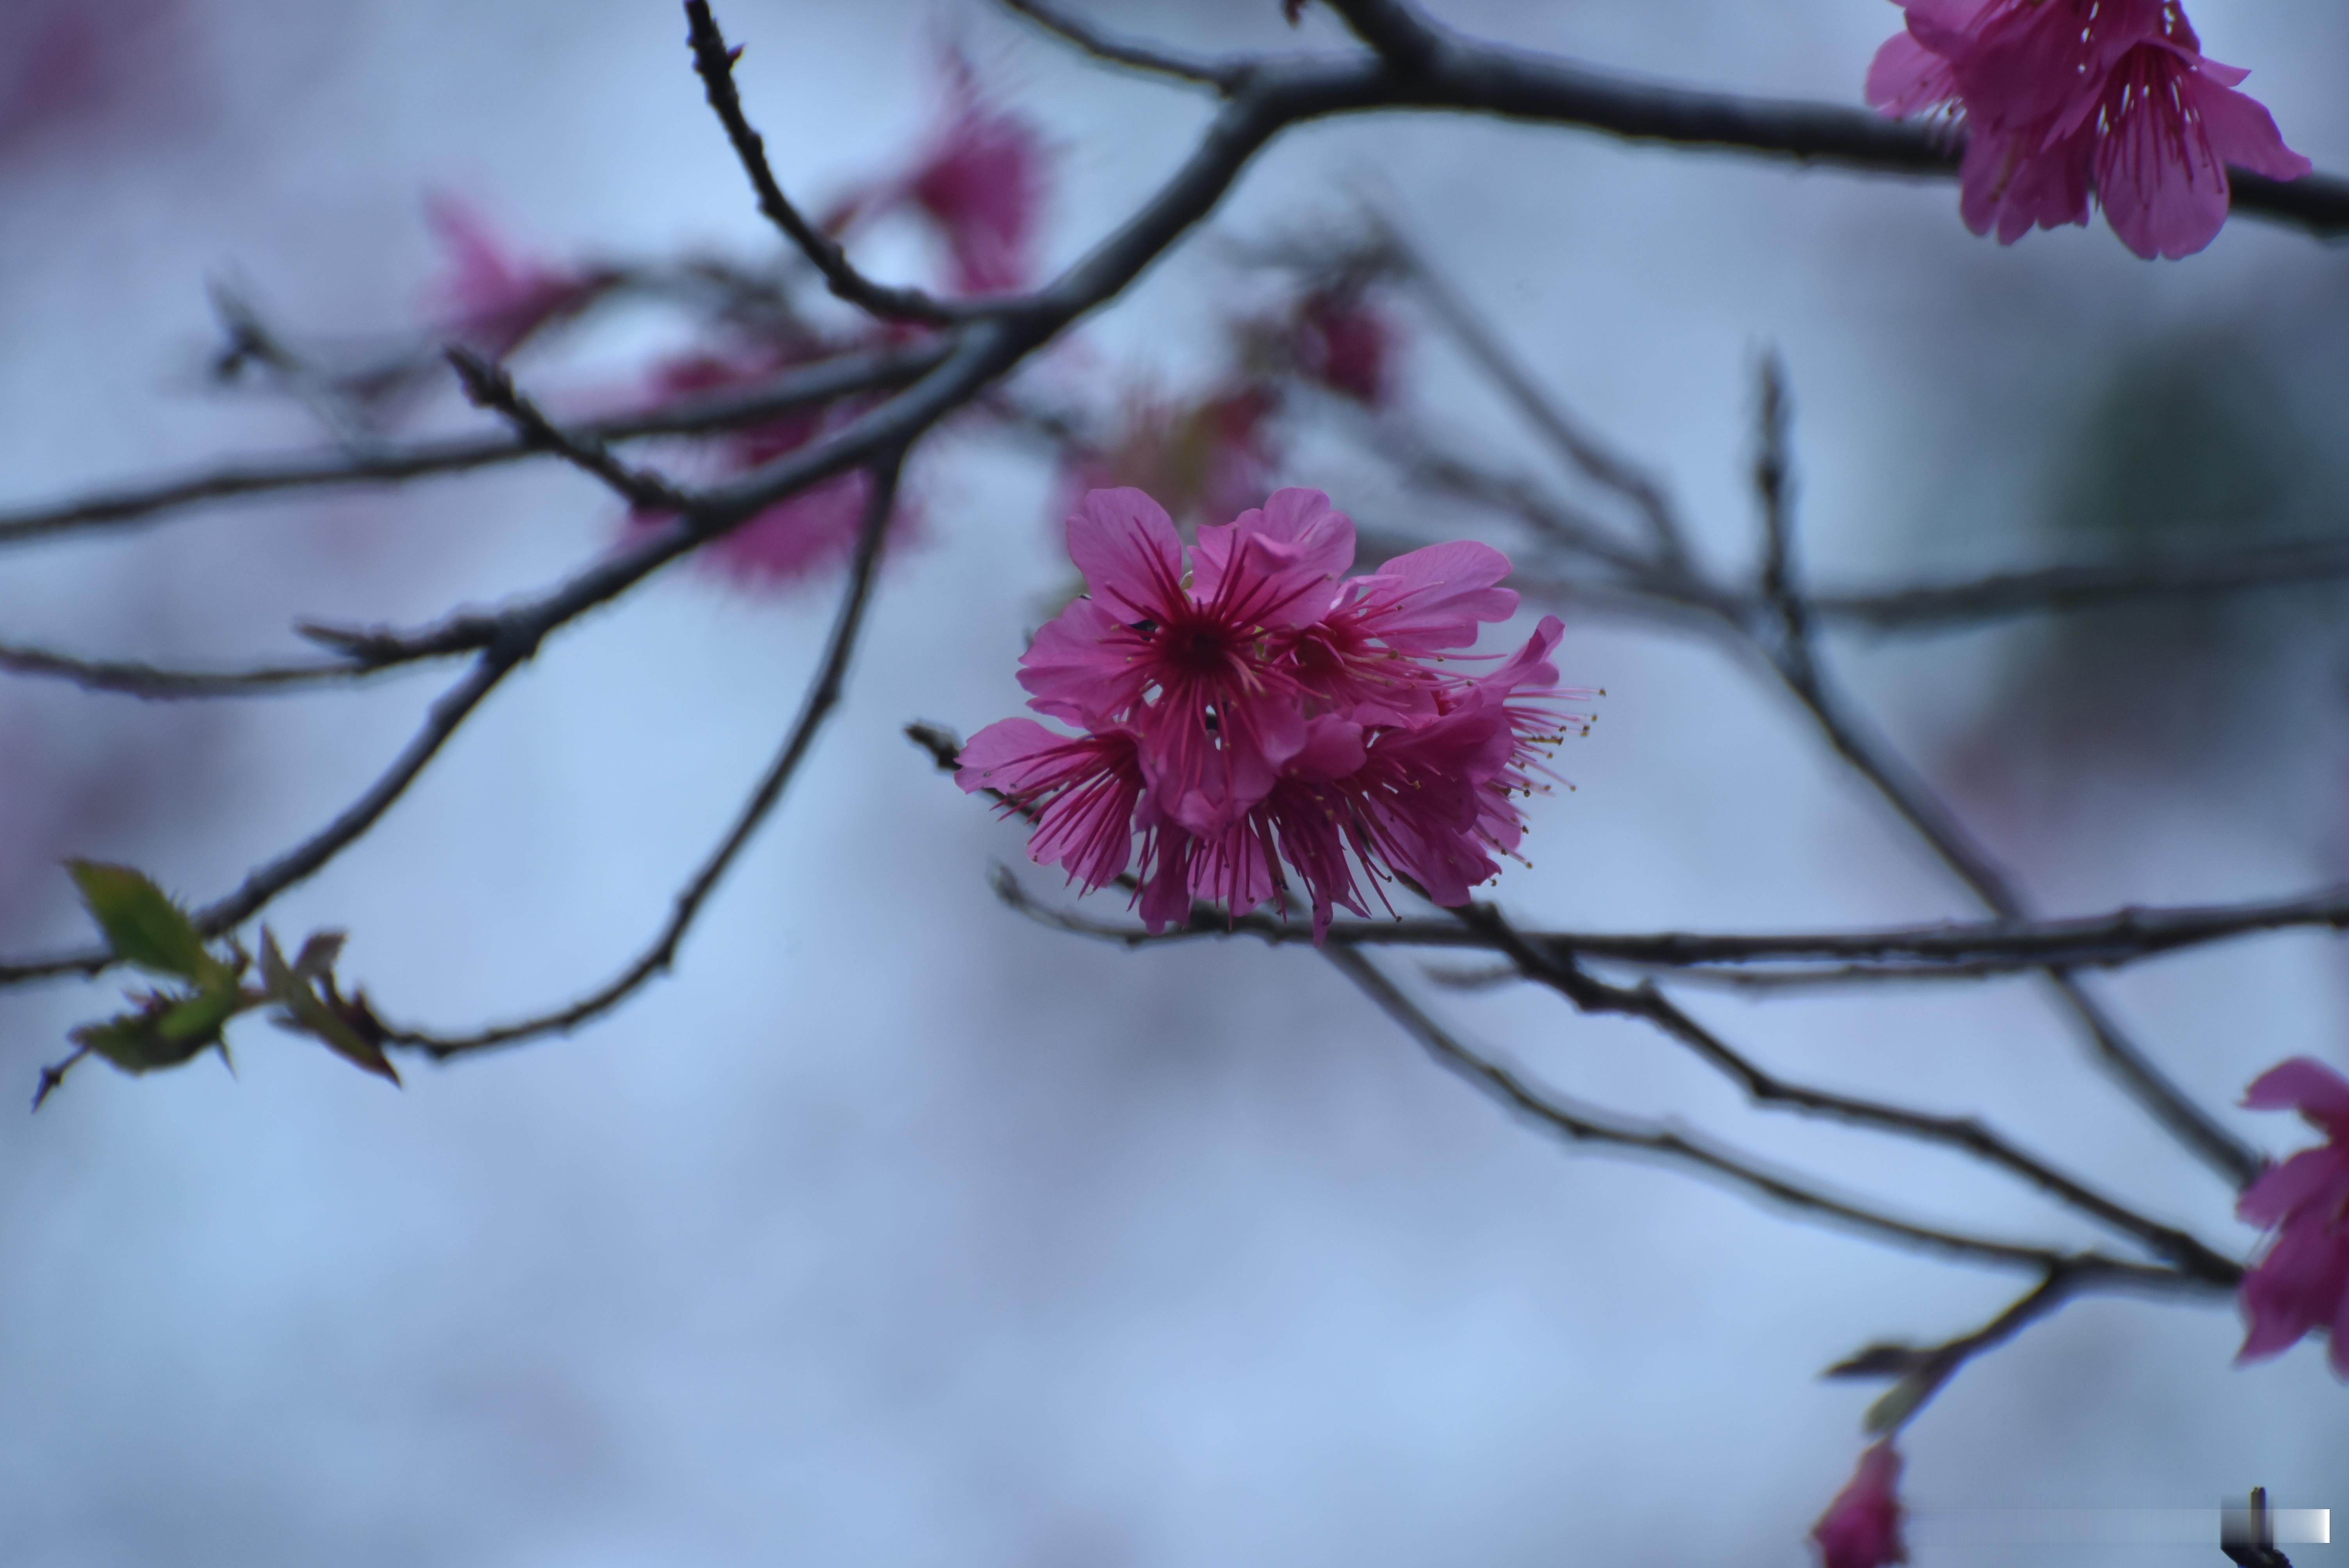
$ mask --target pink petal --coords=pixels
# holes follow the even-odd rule
[[[1155,500],[1139,490],[1125,488],[1089,491],[1067,521],[1067,539],[1070,554],[1086,580],[1090,593],[1122,621],[1163,620],[1181,590],[1183,550],[1170,517]]]
[[[1352,580],[1362,588],[1359,603],[1369,632],[1398,652],[1418,654],[1474,645],[1479,623],[1504,621],[1516,612],[1519,597],[1514,591],[1495,586],[1512,570],[1507,556],[1486,544],[1463,541],[1429,545],[1388,561],[1374,575]]]
[[[1254,570],[1259,576],[1280,579],[1268,596],[1279,603],[1266,624],[1290,626],[1311,624],[1328,611],[1339,577],[1351,565],[1356,548],[1354,525],[1347,515],[1335,510],[1322,491],[1292,487],[1274,492],[1263,508],[1244,511],[1230,524],[1199,529],[1194,561],[1193,595],[1204,603],[1213,603],[1226,593],[1235,551],[1248,561],[1248,546],[1255,542]],[[1313,593],[1308,584],[1325,584],[1328,593]]]
[[[2349,1149],[2330,1145],[2303,1150],[2268,1170],[2239,1195],[2235,1212],[2241,1220],[2268,1228],[2284,1223],[2289,1216],[2330,1197],[2335,1211],[2349,1201]]]
[[[2311,160],[2287,148],[2270,112],[2258,101],[2231,88],[2246,73],[2237,73],[2230,79],[2216,73],[2231,69],[2203,59],[2198,75],[2187,77],[2181,86],[2200,115],[2209,143],[2223,163],[2277,180],[2294,180],[2312,171]]]
[[[1894,117],[1911,115],[1955,98],[1957,86],[1946,60],[1922,45],[1912,34],[1905,30],[1888,39],[1874,57],[1864,84],[1864,100],[1871,107]]]
[[[1019,684],[1031,694],[1030,706],[1037,711],[1081,727],[1094,727],[1131,709],[1142,698],[1143,679],[1116,644],[1126,624],[1095,600],[1081,598],[1071,602],[1055,619],[1040,628],[1020,663]]]
[[[2291,1058],[2261,1074],[2250,1086],[2241,1103],[2245,1109],[2296,1109],[2311,1120],[2330,1129],[2336,1138],[2349,1139],[2349,1079],[2323,1062],[2306,1056]]]

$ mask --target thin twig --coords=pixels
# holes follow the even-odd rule
[[[1460,926],[1480,938],[1478,944],[1504,954],[1525,977],[1553,989],[1583,1013],[1636,1017],[1690,1047],[1702,1059],[1736,1082],[1751,1101],[1765,1108],[1788,1109],[1953,1148],[2019,1177],[2058,1201],[2135,1239],[2198,1277],[2232,1279],[2238,1267],[2187,1233],[2134,1212],[2025,1151],[1975,1118],[1936,1115],[1803,1086],[1767,1072],[1702,1026],[1649,983],[1627,988],[1585,973],[1570,957],[1547,951],[1488,905],[1475,904],[1452,912]],[[1133,943],[1129,933],[1035,903],[1008,873],[995,878],[997,895],[1020,913],[1074,934]],[[1235,916],[1203,907],[1189,923],[1188,935],[1244,934],[1285,941],[1298,929],[1261,915]],[[1322,949],[1326,955],[1353,950],[1334,924]]]
[[[1966,1363],[2013,1338],[2025,1327],[2056,1311],[2074,1297],[2093,1291],[2199,1290],[2214,1293],[2230,1287],[2212,1282],[2094,1257],[2073,1257],[2051,1266],[2035,1285],[1979,1328],[1935,1346],[1920,1347],[1893,1343],[1874,1344],[1822,1374],[1828,1378],[1898,1378],[1905,1387],[1892,1418],[1878,1429],[1889,1434],[1906,1425]]]
[[[1630,1123],[1535,1088],[1520,1077],[1463,1046],[1405,995],[1367,956],[1350,949],[1333,946],[1324,949],[1324,956],[1428,1051],[1438,1063],[1537,1125],[1570,1141],[1686,1163],[1804,1214],[1838,1222],[1893,1243],[1988,1264],[2054,1271],[2074,1259],[2134,1274],[2137,1278],[2188,1283],[2185,1275],[2088,1254],[2064,1254],[2048,1249],[1980,1238],[1899,1219],[1765,1171],[1744,1156],[1727,1153],[1669,1126]]]
[[[466,1036],[441,1036],[411,1030],[392,1030],[387,1041],[423,1050],[437,1060],[572,1031],[610,1011],[655,977],[672,970],[678,949],[703,905],[781,799],[842,695],[861,632],[895,496],[902,459],[891,454],[875,465],[872,490],[833,629],[798,714],[781,748],[723,838],[676,899],[668,920],[654,942],[638,958],[606,984],[563,1008]]]
[[[1044,0],[999,0],[1004,6],[1100,60],[1149,75],[1174,78],[1210,87],[1226,95],[1237,89],[1252,67],[1248,62],[1214,60],[1177,54],[1154,45],[1144,45],[1110,34]]]
[[[2019,922],[2029,917],[2024,898],[2002,868],[1929,788],[1920,774],[1843,699],[1816,658],[1799,591],[1785,565],[1793,523],[1785,495],[1785,431],[1781,399],[1765,392],[1764,449],[1776,451],[1757,472],[1766,481],[1775,467],[1776,480],[1764,485],[1764,521],[1777,542],[1768,546],[1768,559],[1779,562],[1779,581],[1764,586],[1764,595],[1779,608],[1777,636],[1755,644],[1776,676],[1806,709],[1831,748],[1866,780],[1993,913]],[[2075,974],[2059,965],[2045,970],[2063,1004],[2085,1027],[2101,1061],[2127,1091],[2174,1137],[2240,1189],[2253,1181],[2264,1163],[2259,1152],[2229,1131],[2157,1068]]]
[[[0,513],[0,546],[70,531],[134,524],[209,502],[300,490],[386,484],[480,469],[543,455],[541,449],[508,435],[461,437],[353,450],[344,448],[233,462],[202,473]],[[606,443],[652,437],[715,433],[750,425],[860,392],[901,387],[937,366],[952,346],[930,340],[814,361],[751,386],[667,401],[655,408],[572,422],[567,428],[579,438]]]
[[[1640,1018],[1690,1048],[1702,1059],[1730,1078],[1757,1105],[1842,1121],[1951,1147],[2011,1173],[2075,1210],[2136,1239],[2152,1251],[2199,1277],[2232,1280],[2238,1266],[2183,1231],[2153,1221],[2104,1196],[2017,1146],[1975,1118],[1936,1115],[1799,1085],[1769,1073],[1727,1045],[1650,983],[1627,987],[1605,982],[1527,942],[1490,905],[1473,904],[1453,912],[1462,923],[1485,934],[1529,977],[1557,992],[1581,1012]]]
[[[732,76],[741,49],[729,46],[711,15],[708,0],[687,0],[686,9],[696,70],[705,84],[707,96],[758,196],[761,212],[812,261],[833,294],[881,320],[943,325],[976,315],[973,307],[942,302],[920,290],[878,284],[857,270],[838,243],[812,225],[785,196],[767,160],[762,137],[749,122]]]
[[[242,669],[202,670],[160,666],[136,661],[86,660],[51,651],[14,645],[0,645],[0,668],[18,675],[59,679],[92,691],[122,694],[153,701],[285,694],[323,685],[355,682],[387,672],[388,666],[347,659],[254,666]]]
[[[206,936],[220,936],[253,916],[281,892],[310,877],[374,825],[424,769],[442,746],[502,679],[534,651],[534,646],[508,642],[483,651],[472,669],[435,700],[423,725],[381,775],[353,802],[317,832],[250,872],[235,891],[196,912],[194,923]],[[0,963],[0,984],[16,984],[71,974],[97,975],[119,961],[108,948],[91,948],[47,956]]]
[[[2124,908],[2110,913],[2061,920],[1955,922],[1871,931],[1772,934],[1522,932],[1523,940],[1560,959],[1588,958],[1679,971],[1690,966],[1806,961],[1918,959],[1917,975],[2026,972],[2058,964],[2065,967],[2115,966],[2239,936],[2296,928],[2349,929],[2349,887],[2335,885],[2304,894],[2235,904]],[[1049,915],[1072,931],[1135,946],[1237,934],[1276,944],[1310,941],[1309,928],[1262,914],[1223,915],[1154,935],[1138,926],[1100,923],[1063,912]],[[1451,920],[1403,918],[1391,921],[1334,920],[1326,940],[1341,945],[1501,950],[1499,940]]]
[[[1872,633],[1911,634],[1968,629],[2026,615],[2078,612],[2149,601],[2209,597],[2258,591],[2337,585],[2349,573],[2349,541],[2336,535],[2276,542],[2229,551],[2172,553],[2138,561],[2074,563],[1994,573],[1968,580],[1858,593],[1816,593],[1809,601],[1816,617]]]
[[[1688,556],[1685,534],[1671,503],[1653,478],[1581,428],[1551,396],[1540,387],[1499,335],[1392,217],[1373,204],[1363,209],[1384,253],[1470,356],[1528,420],[1585,478],[1630,501],[1644,521],[1655,544],[1669,563],[1684,563]]]
[[[552,453],[595,478],[638,510],[655,512],[683,511],[692,503],[688,495],[661,475],[621,462],[602,441],[558,428],[517,388],[506,369],[460,346],[447,349],[446,357],[460,377],[469,400],[506,418],[523,445]]]

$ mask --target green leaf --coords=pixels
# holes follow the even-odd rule
[[[376,1040],[365,1036],[316,993],[310,981],[287,964],[272,934],[265,926],[261,934],[260,973],[264,989],[285,1011],[272,1016],[272,1021],[289,1031],[309,1035],[354,1065],[398,1087],[400,1079]],[[310,957],[321,940],[315,936],[305,947],[304,957]]]
[[[1897,1431],[1938,1387],[1940,1377],[1913,1375],[1903,1377],[1870,1406],[1863,1419],[1864,1429],[1874,1435],[1882,1436]]]
[[[164,1040],[174,1042],[194,1039],[200,1046],[217,1037],[226,1022],[251,1005],[233,980],[191,996],[175,998],[158,1021],[158,1032]]]
[[[307,939],[291,965],[293,972],[305,980],[315,983],[329,976],[346,941],[346,933],[329,930],[315,933]]]
[[[134,1075],[181,1065],[219,1040],[217,1023],[209,1033],[191,1036],[166,1034],[165,1018],[179,1008],[151,1006],[146,1009],[77,1027],[67,1036],[76,1045],[102,1057],[121,1070]],[[181,1007],[202,997],[180,1000]]]
[[[85,903],[118,958],[150,972],[176,975],[208,985],[226,967],[207,952],[202,937],[188,916],[153,882],[133,868],[79,860],[66,862]]]

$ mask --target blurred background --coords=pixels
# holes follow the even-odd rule
[[[2021,1284],[1801,1224],[1678,1173],[1564,1152],[1449,1079],[1311,954],[1230,942],[1126,954],[1034,927],[987,892],[1021,838],[935,774],[898,731],[918,717],[972,730],[1019,707],[1013,661],[1069,578],[1051,523],[1062,478],[1029,444],[964,426],[916,470],[923,541],[892,563],[844,712],[663,984],[587,1033],[385,1084],[248,1023],[233,1078],[213,1059],[140,1081],[88,1066],[35,1118],[0,1110],[0,1531],[17,1563],[460,1565],[1803,1563],[1805,1531],[1848,1474],[1870,1388],[1816,1377],[1871,1339],[1940,1340],[1987,1319]],[[1825,587],[2323,531],[2349,511],[2349,274],[2338,250],[2247,222],[2183,264],[2140,263],[2100,225],[1997,247],[1963,232],[1953,191],[1468,121],[1394,118],[1308,127],[1262,158],[1213,222],[1038,376],[1102,368],[1190,396],[1219,377],[1240,257],[1338,226],[1372,191],[1573,407],[1665,479],[1713,561],[1749,556],[1754,364],[1775,346],[1789,370],[1806,562]],[[438,266],[425,195],[454,191],[552,258],[772,253],[691,72],[669,0],[113,0],[0,7],[0,503],[27,502],[318,438],[303,410],[208,385],[215,283],[318,337],[413,330]],[[345,969],[398,1019],[459,1030],[572,996],[635,955],[788,725],[831,613],[828,586],[757,593],[686,569],[555,639],[370,836],[272,913],[277,929],[348,928]],[[2318,589],[1830,646],[1837,668],[2050,911],[2285,893],[2349,869],[2349,661],[2339,593]],[[1560,666],[1610,695],[1498,895],[1527,922],[1625,930],[1840,927],[1974,913],[1769,688],[1702,643],[1577,621]],[[2199,1507],[2264,1482],[2282,1506],[2349,1506],[2349,1400],[2313,1345],[2240,1371],[2232,1308],[2090,1299],[1968,1369],[1904,1437],[1918,1563],[2054,1563],[2055,1550],[1935,1545],[1931,1513],[2004,1506]],[[92,655],[223,661],[290,647],[293,618],[405,623],[543,585],[609,545],[618,509],[577,475],[533,467],[374,493],[319,493],[14,549],[0,562],[5,638]],[[199,900],[328,818],[403,742],[438,686],[430,676],[243,706],[160,706],[16,679],[0,686],[0,928],[13,951],[84,939],[62,855],[130,861]],[[788,188],[821,196],[892,166],[936,119],[943,39],[1054,141],[1049,261],[1078,255],[1182,157],[1206,114],[1197,97],[1096,70],[983,4],[728,0],[746,96]],[[1786,1075],[1986,1116],[2142,1207],[2242,1251],[2228,1193],[2115,1094],[2028,981],[1691,1006]],[[1757,1114],[1652,1034],[1523,994],[1442,992],[1396,968],[1465,1033],[1579,1098],[1687,1121],[1922,1217],[2052,1243],[2091,1240],[2082,1225],[1955,1160]],[[1878,0],[1442,0],[1458,26],[1655,77],[1847,103],[1899,12]],[[2152,1054],[2211,1107],[2291,1054],[2349,1063],[2338,944],[2302,933],[2147,964],[2107,987]],[[2349,170],[2348,18],[2319,0],[2199,0],[2193,20],[2322,170]],[[1401,398],[1445,442],[1547,476],[1549,460],[1474,374],[1405,311]],[[1325,15],[1290,35],[1271,0],[1096,1],[1100,21],[1197,47],[1340,46]],[[112,982],[0,995],[0,1075],[26,1099],[69,1026],[111,1006]],[[594,396],[676,336],[642,311],[522,368]],[[1298,443],[1278,469],[1370,522],[1397,511],[1338,444]],[[2066,1547],[2063,1562],[2210,1561],[2209,1550]],[[2305,1140],[2296,1122],[2224,1111],[2272,1151]],[[917,276],[933,258],[883,232],[874,269]],[[415,428],[477,428],[482,418],[436,392]]]

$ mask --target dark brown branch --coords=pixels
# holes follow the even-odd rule
[[[15,674],[63,680],[92,691],[116,693],[152,700],[166,700],[282,694],[324,685],[353,682],[383,672],[387,666],[346,659],[208,671],[160,666],[140,662],[86,660],[41,649],[0,644],[0,668]]]
[[[88,496],[69,502],[0,512],[0,545],[65,532],[139,523],[161,513],[214,501],[309,489],[384,484],[466,471],[542,455],[540,449],[503,435],[456,438],[355,451],[342,449],[241,461],[197,475]],[[754,386],[677,399],[652,409],[573,422],[567,428],[581,439],[607,443],[651,437],[704,434],[740,428],[859,392],[900,387],[937,366],[952,346],[936,340],[850,354],[793,368]]]
[[[309,838],[250,872],[235,892],[195,912],[195,924],[207,937],[224,934],[261,910],[280,892],[307,879],[370,828],[407,789],[460,725],[506,675],[534,652],[534,645],[506,643],[484,651],[473,668],[433,703],[423,726],[376,781],[331,821]],[[93,948],[38,958],[0,963],[0,984],[12,984],[70,974],[96,975],[118,962],[108,949]]]
[[[1551,988],[1585,1013],[1638,1018],[1679,1041],[1738,1084],[1754,1104],[1788,1109],[1953,1148],[2020,1178],[2058,1201],[2135,1239],[2197,1277],[2231,1281],[2240,1270],[2187,1233],[2137,1214],[2025,1152],[1974,1118],[1934,1115],[1798,1085],[1768,1073],[1702,1026],[1649,983],[1630,988],[1603,982],[1514,928],[1492,907],[1479,904],[1454,912],[1460,925],[1478,938],[1477,944],[1504,954],[1525,977]],[[998,872],[994,890],[1011,908],[1064,931],[1138,944],[1154,939],[1124,928],[1107,926],[1035,903],[1009,873]],[[1246,934],[1276,941],[1306,938],[1310,934],[1265,916],[1232,916],[1205,907],[1195,913],[1186,935]],[[1323,950],[1325,956],[1352,950],[1339,924],[1333,924]]]
[[[768,162],[761,136],[749,122],[733,79],[733,68],[741,50],[728,46],[712,16],[707,0],[685,0],[696,71],[703,79],[708,98],[757,194],[761,213],[814,264],[833,294],[878,319],[942,325],[970,316],[976,311],[938,300],[919,290],[882,285],[865,277],[849,262],[842,246],[808,222],[784,194]]]
[[[1866,780],[1983,904],[2003,918],[2027,919],[2026,901],[2006,873],[1903,758],[1867,724],[1831,684],[1816,659],[1799,589],[1785,565],[1793,524],[1786,500],[1786,461],[1779,397],[1765,393],[1764,448],[1767,455],[1757,472],[1777,582],[1764,586],[1778,613],[1775,637],[1760,636],[1750,624],[1743,628],[1785,686],[1807,710],[1830,747]],[[2084,1026],[2100,1061],[2127,1092],[2179,1142],[2240,1188],[2253,1181],[2264,1163],[2258,1151],[2230,1133],[2158,1068],[2072,971],[2053,965],[2045,973],[2063,1004]]]
[[[1895,1378],[1906,1385],[1894,1418],[1878,1429],[1889,1433],[1906,1424],[1969,1361],[2016,1336],[2026,1326],[2051,1315],[2074,1297],[2095,1291],[2153,1292],[2202,1291],[2214,1293],[2232,1287],[2170,1272],[2091,1257],[2074,1257],[2050,1267],[2039,1283],[1978,1329],[1935,1346],[1920,1347],[1891,1343],[1875,1344],[1822,1374],[1828,1378]]]
[[[552,453],[599,480],[635,508],[652,512],[682,511],[692,503],[687,495],[661,475],[621,462],[600,440],[560,429],[516,387],[509,374],[501,366],[461,346],[451,346],[445,356],[460,378],[470,402],[501,415],[513,428],[520,442],[533,449]]]
[[[1350,29],[1397,70],[1416,71],[1430,64],[1444,41],[1429,23],[1401,0],[1324,0],[1342,18]]]
[[[2196,598],[2255,591],[2333,585],[2349,575],[2349,540],[2336,535],[2267,544],[2233,551],[2178,553],[2136,562],[2065,564],[1992,573],[1971,580],[1863,593],[1819,593],[1809,603],[1817,618],[1874,633],[1910,634],[1961,630],[2028,614],[2075,612],[2162,599]]]
[[[655,941],[634,963],[604,985],[560,1009],[467,1036],[438,1036],[412,1030],[393,1030],[388,1041],[417,1048],[440,1059],[572,1031],[610,1011],[657,976],[671,971],[681,944],[708,899],[781,799],[842,695],[862,628],[896,492],[901,459],[891,454],[879,462],[833,630],[798,714],[780,750],[725,836],[676,899],[669,919]]]
[[[1705,1062],[1738,1084],[1754,1103],[1890,1132],[1955,1149],[2016,1176],[2073,1209],[2130,1236],[2195,1276],[2230,1284],[2240,1274],[2239,1267],[2188,1233],[2139,1215],[2023,1150],[1974,1118],[1940,1116],[1797,1085],[1760,1068],[1682,1010],[1651,982],[1626,987],[1603,981],[1528,943],[1491,906],[1476,904],[1454,912],[1463,923],[1484,934],[1528,977],[1556,991],[1582,1013],[1637,1017],[1686,1046]]]
[[[1947,923],[1874,931],[1769,934],[1526,932],[1522,939],[1563,960],[1584,958],[1668,968],[1795,961],[1917,959],[1916,975],[2027,972],[2056,965],[2075,968],[2114,966],[2247,934],[2304,927],[2349,930],[2349,887],[2336,886],[2293,897],[2220,905],[2125,908],[2112,913],[2056,921]],[[1330,924],[1328,941],[1343,945],[1500,950],[1499,942],[1451,919],[1402,919],[1389,921],[1337,920]],[[1262,914],[1217,915],[1154,937],[1137,926],[1099,924],[1071,916],[1073,930],[1134,946],[1207,936],[1243,935],[1277,944],[1309,941],[1309,929]]]
[[[1226,95],[1237,89],[1253,66],[1248,62],[1202,59],[1117,37],[1073,15],[1046,0],[999,0],[1008,8],[1100,60],[1149,75],[1169,77],[1211,87]]]
[[[1801,1214],[1836,1222],[1892,1243],[1994,1265],[2018,1265],[2053,1272],[2074,1263],[2132,1273],[2134,1277],[2189,1286],[2200,1284],[2173,1271],[2151,1269],[2093,1254],[2063,1254],[2048,1249],[1980,1238],[1895,1218],[1775,1174],[1743,1156],[1729,1154],[1673,1128],[1627,1122],[1535,1088],[1517,1075],[1466,1048],[1416,1006],[1364,954],[1331,945],[1323,954],[1442,1065],[1528,1121],[1577,1145],[1588,1145],[1690,1165]]]

